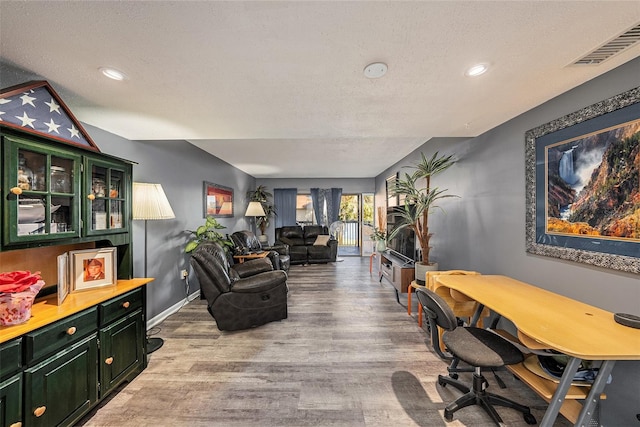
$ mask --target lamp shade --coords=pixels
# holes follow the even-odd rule
[[[251,216],[255,217],[262,216],[266,216],[266,214],[260,202],[254,201],[253,201],[249,203],[249,204],[246,211],[245,216]]]
[[[161,184],[145,183],[139,183],[133,182],[133,220],[158,220],[175,218],[175,215],[163,190]]]

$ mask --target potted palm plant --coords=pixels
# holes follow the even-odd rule
[[[266,187],[263,185],[259,185],[255,190],[249,191],[245,194],[249,202],[254,202],[252,201],[260,202],[265,212],[265,216],[256,217],[256,225],[260,231],[261,235],[259,237],[260,242],[265,244],[267,240],[266,231],[269,225],[269,220],[277,214],[276,210],[272,202],[273,194],[267,191]]]
[[[455,162],[453,155],[445,156],[435,152],[432,157],[428,159],[422,152],[420,162],[411,167],[415,170],[410,174],[406,172],[404,178],[399,178],[391,188],[391,193],[405,199],[404,203],[394,208],[395,213],[399,218],[397,225],[389,235],[389,239],[393,239],[402,229],[409,228],[414,232],[421,250],[421,260],[415,263],[416,280],[423,285],[427,271],[438,269],[437,263],[430,261],[430,239],[432,235],[428,226],[429,215],[435,208],[439,208],[438,203],[442,198],[459,197],[445,193],[449,190],[431,186],[431,178],[452,166]]]

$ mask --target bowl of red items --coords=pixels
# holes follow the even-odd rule
[[[26,322],[31,316],[31,309],[36,296],[45,283],[42,279],[39,272],[32,273],[29,271],[16,271],[10,272],[0,273],[0,325],[5,326],[14,325]]]

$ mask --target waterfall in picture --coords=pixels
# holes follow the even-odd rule
[[[560,160],[559,165],[559,174],[562,179],[570,185],[574,185],[578,181],[579,177],[575,174],[574,169],[574,165],[573,152],[575,147],[572,148],[564,152]]]

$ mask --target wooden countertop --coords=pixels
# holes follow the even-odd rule
[[[129,280],[119,280],[115,286],[110,286],[74,293],[70,293],[66,298],[62,305],[57,305],[57,295],[54,294],[35,302],[32,308],[31,318],[26,322],[18,325],[6,326],[0,326],[0,343],[3,343],[56,321],[113,298],[132,290],[143,286],[154,280],[153,278],[137,278]]]

